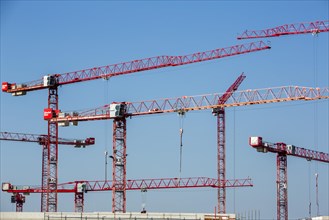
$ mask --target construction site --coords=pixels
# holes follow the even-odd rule
[[[44,7],[45,24],[65,24],[51,18],[53,10],[40,3],[16,5],[1,3],[9,12],[1,17],[3,29],[7,31],[2,42],[1,75],[2,86],[0,143],[1,147],[1,182],[2,186],[0,212],[0,220],[110,219],[263,220],[272,219],[283,220],[298,219],[329,220],[329,10],[324,10],[324,19],[286,23],[273,22],[273,26],[265,23],[241,22],[219,37],[229,38],[212,46],[214,40],[203,44],[186,40],[175,48],[163,43],[151,50],[142,42],[131,50],[129,44],[115,57],[115,51],[94,54],[87,44],[73,40],[67,41],[86,49],[86,54],[76,52],[68,45],[58,50],[63,57],[54,58],[54,65],[48,56],[37,55],[40,62],[28,64],[17,54],[8,51],[17,49],[9,39],[16,32],[8,26],[16,23],[22,25],[14,16],[24,9],[40,11],[39,7]],[[170,3],[161,2],[159,6],[154,3],[145,4],[143,19],[148,19],[151,13],[165,13]],[[217,2],[207,2],[205,7],[196,1],[185,13],[210,10]],[[66,5],[60,12],[64,14],[76,6],[70,4],[52,2],[53,6]],[[155,33],[178,41],[180,32],[177,25],[177,33]],[[53,43],[47,46],[50,54],[62,40],[53,38]],[[88,3],[79,3],[78,13],[89,8]],[[118,34],[117,46],[124,43],[127,36]],[[35,43],[36,50],[43,45],[42,40]],[[118,9],[117,3],[102,3]],[[148,4],[156,6],[152,12],[147,9]],[[31,53],[26,62],[36,60]],[[182,12],[178,9],[173,9],[173,16]],[[190,33],[200,33],[191,26]],[[180,8],[184,3],[174,3]],[[38,19],[36,27],[42,26]],[[69,20],[67,28],[73,27]]]

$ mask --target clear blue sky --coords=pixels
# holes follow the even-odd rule
[[[47,74],[61,73],[160,55],[181,55],[239,44],[249,41],[237,41],[235,36],[247,29],[263,29],[289,23],[325,20],[329,17],[328,1],[312,1],[155,1],[1,1],[1,81],[21,83],[38,79]],[[328,51],[329,33],[322,33],[315,37],[307,34],[269,39],[273,49],[203,63],[144,72],[112,78],[108,81],[99,80],[60,87],[60,108],[64,111],[94,108],[114,101],[135,101],[219,92],[224,92],[242,71],[248,76],[239,89],[252,89],[291,85],[328,87],[329,83]],[[267,141],[284,142],[302,147],[328,152],[329,102],[322,100],[315,103],[294,102],[227,109],[227,179],[252,177],[254,188],[244,188],[227,191],[227,211],[241,213],[260,209],[262,219],[276,219],[276,165],[275,154],[259,154],[248,145],[248,137],[252,135],[263,136]],[[127,138],[128,155],[127,174],[128,179],[143,178],[177,177],[179,172],[179,117],[175,114],[129,118]],[[84,149],[75,149],[65,146],[59,146],[59,182],[78,180],[95,180],[104,179],[104,149],[111,151],[112,135],[112,121],[98,121],[80,123],[78,127],[59,128],[60,137],[76,138],[95,137],[97,145]],[[184,124],[183,177],[199,176],[216,177],[216,121],[209,110],[187,113]],[[289,216],[294,219],[308,216],[309,181],[311,185],[312,215],[316,215],[315,196],[315,173],[319,172],[320,214],[329,215],[329,165],[291,157],[288,160],[289,200]],[[43,110],[47,105],[47,91],[36,91],[21,97],[15,97],[1,92],[1,131],[36,133],[47,133],[47,126],[43,118]],[[1,141],[1,182],[9,181],[15,184],[41,185],[41,148],[37,144]],[[213,189],[190,189],[186,190],[149,191],[147,195],[146,208],[153,212],[213,212],[217,202],[217,192]],[[111,211],[111,192],[101,193],[88,193],[85,197],[85,211]],[[141,211],[141,192],[128,192],[127,197],[127,211]],[[59,195],[59,211],[74,211],[74,195]],[[40,211],[40,195],[29,195],[24,206],[24,211]],[[0,211],[14,211],[15,207],[10,202],[10,194],[1,193]],[[111,177],[111,165],[107,174]]]

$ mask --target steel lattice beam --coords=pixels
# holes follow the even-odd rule
[[[134,102],[123,102],[126,106],[126,116],[130,117],[142,115],[147,115],[165,113],[169,113],[181,111],[189,111],[211,109],[244,106],[292,101],[307,101],[323,99],[329,99],[329,87],[321,88],[316,88],[296,86],[285,86],[283,87],[279,87],[263,89],[258,89],[238,91],[234,92],[232,96],[229,97],[225,104],[218,104],[218,102],[225,93],[210,94],[194,96],[187,96],[176,98],[166,98],[157,100],[153,100]],[[70,115],[69,113],[64,117],[58,117],[51,119],[51,121],[64,122],[100,120],[113,119],[116,117],[110,117],[110,104],[108,104],[97,108],[85,111],[76,111],[77,115]]]
[[[43,200],[42,205],[47,203],[46,207],[42,206],[42,211],[53,212],[57,212],[57,195],[58,173],[58,124],[52,121],[48,121],[48,137],[49,139],[48,144],[48,148],[47,163],[48,161],[47,169],[48,167],[47,174],[48,177],[47,182],[47,187],[43,187],[47,189],[46,203]],[[48,108],[55,109],[53,110],[58,110],[58,87],[57,86],[49,88],[48,103]]]
[[[92,80],[117,76],[127,74],[156,69],[183,65],[217,59],[253,52],[269,49],[272,47],[261,41],[257,42],[254,42],[243,44],[201,52],[197,52],[192,54],[179,56],[159,56],[131,61],[99,67],[97,67],[61,74],[55,74],[58,80],[58,85],[63,85]],[[39,79],[34,81],[21,84],[18,86],[14,83],[2,82],[2,92],[14,93],[31,91],[45,89],[49,87],[43,85],[43,79]]]
[[[152,179],[148,179],[126,180],[126,191],[134,190],[138,190],[145,189],[149,190],[166,189],[202,188],[208,187],[215,188],[251,187],[253,186],[251,178],[245,179],[239,179],[220,181],[216,178],[200,177],[192,177],[188,178],[170,178]],[[105,181],[89,181],[84,180],[80,181],[76,181],[58,184],[57,191],[59,193],[75,193],[75,212],[83,212],[84,202],[84,192],[112,191],[115,191],[115,186],[114,181],[109,180]],[[44,193],[48,191],[41,188],[41,186],[24,186],[14,185],[7,183],[3,183],[3,187],[2,191],[15,194],[20,193]],[[86,186],[82,192],[78,192],[78,184],[83,184]],[[8,184],[7,187],[4,191],[4,185]]]
[[[238,40],[244,39],[261,38],[273,37],[277,37],[285,35],[307,34],[309,33],[313,34],[317,34],[323,32],[328,32],[329,30],[329,21],[327,20],[325,21],[320,21],[310,22],[291,24],[287,24],[273,28],[262,30],[257,30],[249,31],[247,30],[237,37]]]
[[[0,132],[0,140],[7,141],[12,141],[29,142],[33,142],[37,143],[41,145],[46,145],[46,144],[48,140],[47,135],[41,134],[29,134],[25,133],[9,132]],[[95,139],[91,137],[90,138],[82,139],[74,139],[62,138],[58,138],[58,144],[65,145],[73,145],[78,147],[81,146],[87,146],[95,144]]]
[[[113,171],[112,179],[113,177],[112,202],[112,212],[121,212],[126,213],[126,155],[127,157],[126,150],[126,120],[123,116],[123,118],[118,118],[113,121],[113,153],[112,157],[113,161],[113,166],[112,173]]]
[[[226,182],[226,151],[225,146],[226,148],[225,133],[225,109],[223,108],[218,110],[217,121],[217,170],[218,180],[220,184],[220,185]],[[221,213],[226,213],[226,189],[225,187],[221,187],[219,188],[218,189],[218,212]]]
[[[48,170],[48,146],[49,146],[46,142],[44,146],[43,144],[42,153],[42,174],[41,185],[43,190],[47,190],[48,184],[48,177],[49,179]],[[43,212],[47,211],[47,204],[48,192],[46,191],[42,193],[41,194],[41,211]]]
[[[75,212],[79,212],[82,213],[84,209],[84,193],[80,193],[76,192],[75,195]]]
[[[126,180],[126,191],[146,189],[150,190],[165,189],[195,188],[209,187],[214,188],[227,187],[225,188],[242,187],[252,187],[253,185],[251,178],[243,179],[235,179],[231,180],[227,179],[224,181],[219,182],[217,178],[201,177],[189,177],[185,178],[171,178],[149,179],[138,179]],[[108,181],[101,180],[95,181],[81,180],[79,181],[75,181],[62,183],[58,184],[58,188],[57,189],[58,193],[73,193],[77,192],[77,184],[81,183],[85,184],[85,192],[113,191],[114,185],[113,180],[106,180]],[[8,189],[2,191],[10,193],[42,193],[43,191],[41,186],[31,186],[13,185],[9,183],[2,183],[5,184],[9,184],[10,185]]]
[[[287,155],[283,154],[277,154],[277,220],[288,220],[288,189],[287,170]]]

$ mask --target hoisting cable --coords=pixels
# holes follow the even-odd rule
[[[142,201],[142,208],[141,213],[145,214],[147,212],[146,209],[146,195],[147,189],[146,187],[142,187],[141,189]]]
[[[236,179],[236,109],[237,108],[233,107],[233,178]],[[234,202],[233,208],[235,214],[236,211],[236,191],[234,186],[233,195],[233,204]]]
[[[110,136],[109,133],[108,123],[105,119],[104,124],[104,132],[105,142],[104,147],[105,165],[104,163],[105,168],[104,173],[105,171],[105,176],[104,178],[106,182],[108,178],[108,176],[107,178],[108,172],[108,160],[109,156],[108,151],[108,137]],[[105,83],[104,84],[104,102],[102,103],[110,103],[109,92],[109,86],[110,78],[106,77],[103,77],[103,79],[107,82]]]
[[[314,81],[314,87],[317,88],[318,86],[318,33],[320,32],[315,31],[312,33],[313,37],[313,55]],[[315,102],[314,103],[314,141],[315,150],[318,151],[318,103],[317,101]],[[315,164],[316,174],[318,171],[318,163]]]
[[[309,169],[308,170],[308,176],[309,192],[309,218],[311,219],[312,214],[312,210],[311,195],[311,160],[308,160]]]
[[[179,127],[180,142],[179,149],[180,147],[180,152],[179,169],[179,179],[180,181],[182,170],[182,162],[183,146],[183,130],[185,114],[187,112],[183,111],[178,111],[179,119],[179,123],[180,129]]]
[[[314,87],[317,88],[318,86],[318,33],[320,33],[316,31],[312,33],[313,37],[313,54],[314,82]],[[319,124],[318,117],[318,101],[314,102],[314,120],[313,118],[314,125],[314,146],[316,151],[318,151],[318,128]],[[310,210],[311,208],[311,169],[309,170],[310,186],[310,193],[309,197],[310,201]],[[318,171],[318,163],[315,163],[315,172],[317,175]],[[316,201],[317,211],[317,215],[319,215],[319,205]],[[311,218],[311,209],[310,212],[310,216],[309,217]]]
[[[318,180],[319,174],[317,173],[315,173],[316,187],[316,200],[317,212],[317,216],[320,216],[319,206],[319,202],[318,187]]]

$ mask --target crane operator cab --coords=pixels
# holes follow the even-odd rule
[[[110,104],[110,117],[114,117],[112,118],[119,117],[124,117],[126,112],[126,104],[124,103],[120,103],[112,102],[114,103]]]

